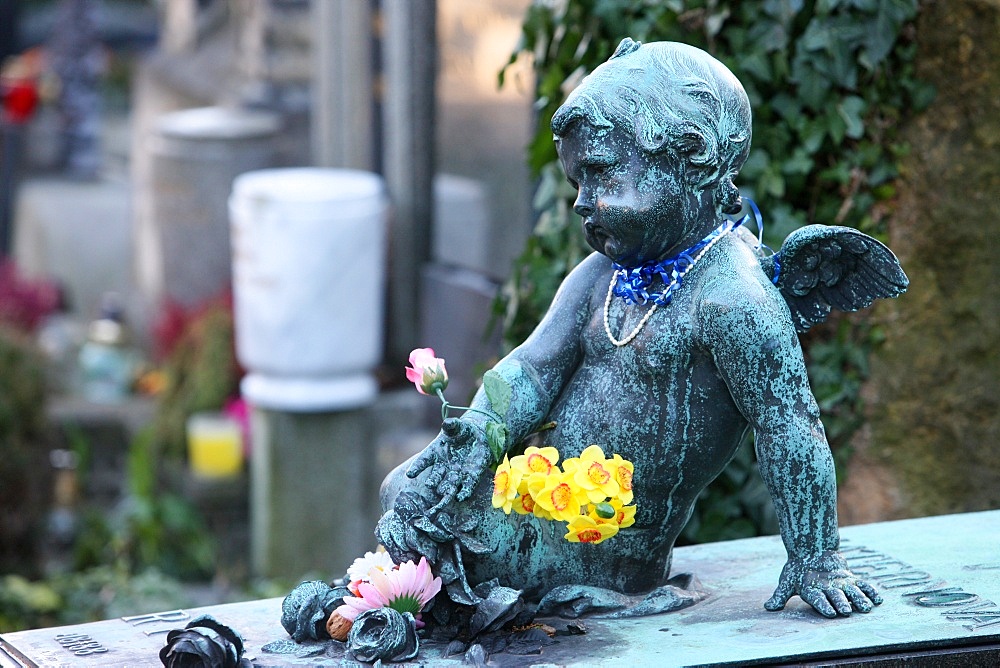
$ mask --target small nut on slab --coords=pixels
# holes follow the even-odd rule
[[[342,642],[346,641],[349,632],[353,625],[353,621],[344,618],[336,612],[333,612],[327,621],[326,628],[328,633],[331,638]]]

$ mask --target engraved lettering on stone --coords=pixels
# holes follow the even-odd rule
[[[842,546],[841,550],[853,571],[858,574],[875,579],[883,589],[900,589],[921,586],[921,590],[901,593],[905,597],[912,598],[916,605],[929,608],[948,608],[940,613],[946,620],[955,622],[969,621],[974,623],[962,625],[971,632],[1000,623],[1000,606],[975,594],[963,591],[960,587],[952,586],[941,580],[928,585],[932,577],[928,572],[916,570],[911,566],[879,551],[862,546]],[[1000,569],[1000,563],[990,562],[963,566],[963,570],[971,571]],[[891,566],[896,566],[902,569],[878,574],[873,572],[885,570]]]
[[[105,653],[110,651],[98,642],[93,640],[89,635],[77,634],[59,634],[53,637],[62,647],[77,656],[85,656],[93,654]]]
[[[183,610],[179,609],[171,611],[126,617],[122,617],[121,620],[132,626],[137,626],[143,624],[154,622],[176,622],[184,620],[190,617],[189,613]]]
[[[992,562],[994,563],[989,563],[966,565],[962,566],[963,570],[973,571],[984,570],[1000,570],[1000,562]]]
[[[944,592],[915,597],[914,602],[918,605],[926,607],[946,607],[975,602],[981,599],[978,595],[959,590],[951,592]]]
[[[890,577],[880,578],[876,576],[875,579],[885,588],[890,589],[910,586],[919,583],[930,581],[932,577],[929,573],[922,571],[910,571],[902,573],[894,574]]]

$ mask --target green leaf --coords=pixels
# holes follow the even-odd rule
[[[492,457],[494,462],[499,462],[505,451],[507,436],[507,429],[505,425],[494,421],[486,422],[485,429],[488,443]]]
[[[497,371],[490,369],[484,376],[483,380],[484,390],[489,400],[494,411],[501,416],[505,416],[510,406],[512,391],[511,385]]]
[[[864,100],[857,96],[847,96],[837,107],[838,113],[846,124],[845,135],[856,140],[864,135],[864,124],[862,116],[866,109],[866,105]]]

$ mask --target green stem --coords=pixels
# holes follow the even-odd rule
[[[448,410],[452,409],[475,412],[483,415],[497,422],[503,422],[501,417],[494,412],[482,410],[477,408],[454,405],[449,403],[445,397],[442,390],[439,388],[435,391],[442,402],[442,421],[447,418]]]

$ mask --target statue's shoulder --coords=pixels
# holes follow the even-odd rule
[[[705,276],[700,282],[699,301],[702,307],[707,308],[724,307],[728,309],[755,310],[759,308],[769,308],[772,304],[782,302],[782,297],[763,271],[759,260],[747,243],[733,235],[726,243],[720,243],[719,254],[705,258],[710,261],[704,268]]]
[[[705,267],[706,275],[701,283],[696,302],[697,318],[704,333],[717,333],[721,331],[744,329],[749,330],[779,328],[793,328],[783,297],[763,272],[756,256],[739,240],[734,239],[732,244],[722,252],[710,266]]]
[[[564,280],[559,290],[562,295],[583,298],[593,293],[594,289],[598,284],[603,282],[603,289],[607,288],[607,283],[613,270],[612,262],[605,256],[597,252],[593,252],[585,258],[571,270]]]

